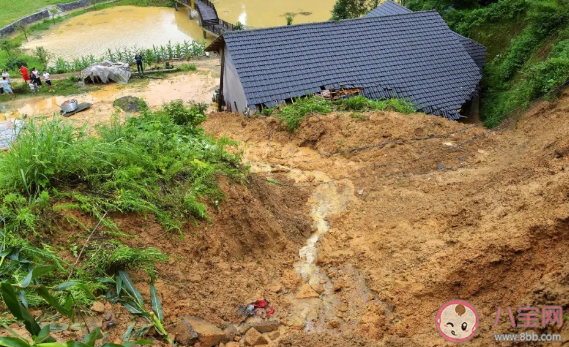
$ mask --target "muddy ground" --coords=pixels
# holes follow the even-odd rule
[[[436,312],[443,303],[456,298],[468,301],[476,308],[480,317],[479,331],[468,344],[476,346],[495,345],[493,334],[529,331],[561,334],[564,341],[569,340],[568,328],[513,329],[505,312],[507,307],[559,305],[569,310],[569,200],[569,92],[553,103],[543,102],[503,130],[490,132],[480,127],[420,114],[405,115],[389,112],[365,112],[365,119],[353,119],[347,112],[306,119],[296,134],[289,134],[272,118],[248,118],[228,113],[211,113],[204,127],[210,133],[240,141],[245,160],[252,168],[246,184],[222,181],[227,197],[218,210],[211,208],[212,222],[188,224],[183,237],[166,233],[152,220],[137,216],[115,216],[122,230],[137,237],[122,240],[132,246],[153,246],[172,256],[167,264],[158,264],[158,289],[163,301],[167,329],[174,331],[181,315],[199,316],[221,328],[242,321],[235,309],[240,305],[266,297],[271,303],[281,324],[281,336],[271,344],[284,347],[375,346],[451,346],[439,336],[434,324]],[[118,340],[132,319],[121,306],[108,307],[116,325],[105,329],[107,342]],[[85,232],[69,227],[50,238],[57,247],[86,238]],[[148,292],[148,277],[134,270],[133,277],[143,292]],[[497,327],[493,327],[499,306],[503,311]],[[68,331],[57,337],[63,340],[76,335]]]

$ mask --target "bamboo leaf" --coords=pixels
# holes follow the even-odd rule
[[[83,341],[85,345],[90,346],[94,346],[96,340],[101,339],[103,336],[101,332],[100,328],[95,328],[91,333],[85,336],[84,341]]]
[[[84,343],[77,341],[68,341],[66,344],[67,347],[91,347]]]
[[[41,329],[28,310],[21,305],[17,298],[16,292],[10,283],[1,283],[0,287],[0,291],[2,295],[4,302],[12,314],[19,320],[23,321],[25,325],[27,331],[33,336],[37,336],[41,330]]]
[[[34,339],[34,344],[38,344],[43,342],[44,341],[49,337],[50,333],[50,325],[48,324],[43,327],[38,335]]]
[[[37,288],[37,290],[38,294],[52,307],[56,309],[58,312],[67,317],[71,317],[71,312],[63,307],[56,298],[54,298],[44,286],[41,286]]]
[[[131,347],[135,345],[153,345],[153,342],[148,340],[142,339],[135,341],[131,341],[123,343],[123,346],[126,347]]]
[[[65,290],[78,285],[82,283],[78,281],[68,281],[70,282],[65,282],[60,284],[53,289],[56,291],[60,291]]]
[[[40,347],[67,347],[67,345],[62,343],[42,343],[35,346]]]
[[[30,344],[26,341],[25,340],[13,337],[0,337],[0,346],[11,347],[30,347]]]
[[[121,340],[124,342],[126,342],[130,340],[133,330],[136,324],[137,323],[131,323],[127,328],[124,334],[122,335]]]
[[[128,301],[121,301],[121,302],[128,311],[134,314],[142,314],[145,312],[139,308],[134,302]]]
[[[31,282],[35,279],[41,276],[54,270],[56,268],[53,266],[38,266],[34,268],[33,268],[24,279],[20,282],[20,286],[24,288],[28,287]]]
[[[26,299],[25,292],[22,290],[18,291],[18,292],[22,305],[27,309],[29,305],[28,304],[27,297]]]
[[[127,273],[123,271],[119,271],[119,275],[122,280],[125,289],[134,297],[137,304],[142,307],[144,303],[143,300],[142,296],[135,286],[133,282]]]
[[[150,286],[150,292],[151,298],[152,308],[154,312],[160,321],[164,320],[163,314],[163,310],[161,304],[161,302],[156,289],[153,283],[151,283]]]

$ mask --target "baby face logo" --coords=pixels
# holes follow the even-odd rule
[[[453,300],[443,304],[437,313],[436,320],[436,326],[439,333],[442,337],[448,341],[458,343],[466,341],[472,338],[478,329],[479,319],[476,309],[468,302],[461,300]]]

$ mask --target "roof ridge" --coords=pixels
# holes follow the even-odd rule
[[[394,14],[381,16],[374,16],[366,17],[364,16],[356,18],[344,19],[336,21],[332,20],[325,21],[304,23],[288,25],[284,25],[271,27],[260,28],[241,30],[227,31],[223,36],[229,34],[233,35],[235,34],[239,35],[240,33],[247,32],[257,32],[261,31],[272,30],[280,28],[285,28],[306,26],[320,24],[325,23],[344,22],[348,22],[362,20],[367,20],[374,21],[372,20],[380,21],[382,18],[398,16],[414,15],[426,13],[435,13],[441,15],[435,10],[425,10],[423,11],[414,11],[407,13]]]

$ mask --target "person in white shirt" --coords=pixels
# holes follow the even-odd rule
[[[50,78],[50,74],[45,70],[43,72],[43,76],[46,83],[49,87],[52,92],[53,90],[53,85]]]
[[[10,84],[11,82],[9,73],[5,70],[2,70],[2,78],[5,77],[6,77],[6,78]]]
[[[28,84],[32,93],[35,93],[36,91],[36,87],[34,83],[30,80],[29,79]]]
[[[0,85],[2,85],[5,94],[11,94],[15,99],[15,95],[12,90],[10,82],[8,81],[6,77],[2,77],[2,80],[0,80]]]

